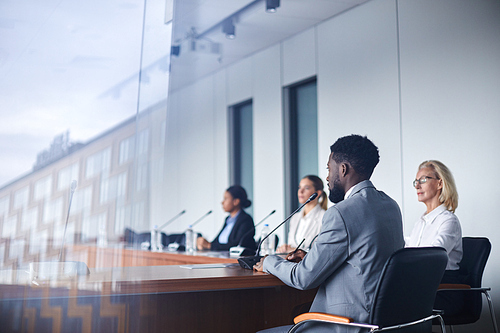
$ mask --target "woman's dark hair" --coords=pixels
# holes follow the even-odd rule
[[[234,185],[230,187],[225,191],[229,192],[234,199],[239,199],[240,201],[240,206],[244,208],[247,208],[251,206],[252,202],[248,199],[247,194],[245,190],[242,186],[238,185]]]
[[[303,179],[307,179],[311,181],[313,184],[315,191],[321,191],[320,198],[318,198],[318,202],[319,202],[323,210],[327,210],[328,208],[328,202],[326,199],[327,197],[325,192],[324,191],[324,184],[323,182],[318,176],[314,175],[307,175],[303,177]]]

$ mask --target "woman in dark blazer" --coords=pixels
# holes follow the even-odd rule
[[[244,188],[238,185],[230,186],[225,192],[223,201],[221,202],[223,209],[230,214],[225,221],[222,229],[212,242],[208,242],[205,238],[199,237],[197,241],[197,246],[199,250],[228,251],[231,247],[239,245],[254,251],[256,250],[256,246],[254,238],[255,232],[255,227],[252,217],[242,209],[250,207],[251,203]]]

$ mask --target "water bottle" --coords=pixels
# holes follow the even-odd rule
[[[162,252],[163,250],[162,235],[161,230],[160,232],[157,228],[156,235],[156,247],[158,252]]]
[[[152,253],[153,252],[157,252],[158,250],[157,242],[158,240],[158,226],[156,225],[155,224],[151,232],[151,237],[150,244]]]
[[[260,255],[263,256],[268,255],[273,253],[273,247],[271,247],[271,240],[272,236],[268,237],[269,238],[264,239],[269,233],[270,229],[268,224],[265,224],[263,230],[262,228],[261,237]]]
[[[275,235],[273,234],[274,235],[270,235],[268,239],[267,238],[269,249],[269,255],[274,254],[275,252]]]
[[[186,252],[193,252],[195,251],[194,236],[194,232],[191,225],[189,225],[189,226],[185,233],[185,248]]]

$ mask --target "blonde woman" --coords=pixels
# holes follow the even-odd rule
[[[441,283],[459,283],[458,265],[462,258],[462,232],[459,220],[454,213],[458,205],[458,195],[452,173],[443,163],[435,160],[429,160],[420,164],[416,177],[413,184],[416,190],[418,201],[426,204],[426,211],[416,223],[410,235],[406,240],[406,247],[420,247],[433,246],[445,248],[449,258],[445,273],[442,279]],[[456,299],[450,295],[438,293],[434,308],[439,309],[446,309],[447,313],[459,311],[460,303],[460,298]]]

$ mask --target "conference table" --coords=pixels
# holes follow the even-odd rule
[[[243,269],[226,253],[186,253],[153,252],[122,248],[99,248],[91,246],[74,246],[65,253],[65,260],[80,260],[85,259],[90,271],[90,275],[52,278],[38,281],[26,270],[14,269],[0,270],[0,324],[3,332],[245,332],[255,332],[262,329],[292,323],[294,307],[312,301],[317,290],[300,291],[287,286],[272,275]]]

